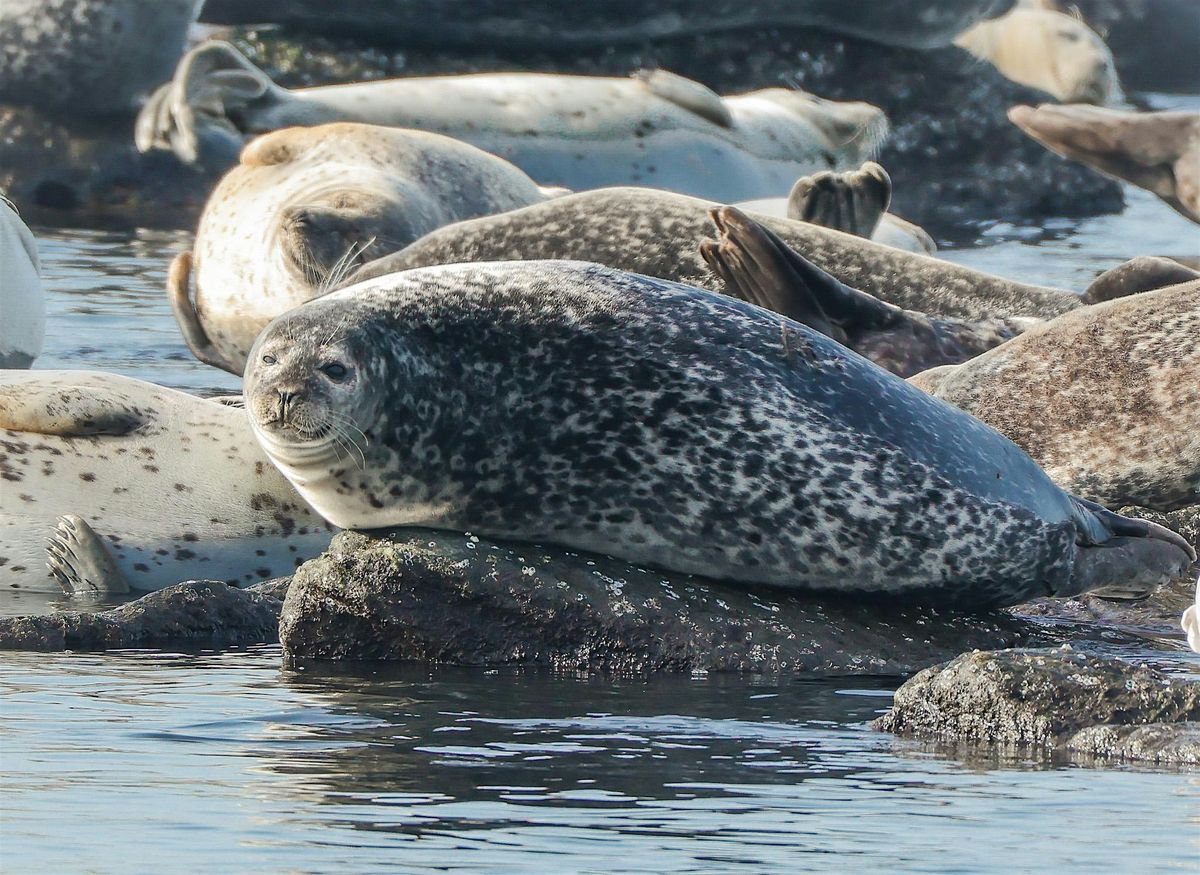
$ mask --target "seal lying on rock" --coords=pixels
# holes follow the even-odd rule
[[[1101,37],[1081,20],[1054,10],[1018,8],[1003,16],[979,23],[959,36],[954,42],[979,58],[989,61],[1005,76],[1015,82],[1045,91],[1061,101],[1105,105],[1121,102],[1123,95],[1111,52]]]
[[[962,365],[934,369],[911,379],[913,383],[993,426],[1028,452],[1062,488],[1109,506],[1137,505],[1166,511],[1200,502],[1200,280],[1086,307],[1040,325]]]
[[[141,97],[160,84],[182,55],[189,26],[203,0],[5,0],[0,5],[0,102],[37,106],[42,111],[73,118],[118,113],[132,113]]]
[[[246,370],[246,404],[256,436],[274,463],[325,518],[346,529],[417,525],[562,545],[685,573],[841,594],[888,596],[981,608],[1016,603],[1037,594],[1069,594],[1120,581],[1156,583],[1179,571],[1194,554],[1176,533],[1086,504],[1060,491],[1024,453],[1000,435],[809,329],[763,309],[713,293],[580,262],[462,264],[405,272],[324,296],[283,315],[259,336]]]
[[[788,247],[775,234],[734,207],[724,207],[712,212],[721,239],[714,243],[703,243],[700,252],[729,294],[794,319],[835,340],[894,373],[905,377],[936,366],[962,362],[998,345],[1028,327],[1028,320],[989,320],[973,322],[945,317],[931,317],[890,305],[839,282]]]
[[[156,589],[191,578],[220,579],[232,584],[253,582],[291,572],[300,562],[322,551],[333,532],[270,464],[254,442],[243,411],[126,377],[96,372],[9,371],[0,382],[0,585],[18,589],[78,592]]]
[[[582,260],[722,292],[725,286],[709,271],[700,253],[700,244],[711,235],[710,210],[720,205],[683,195],[640,188],[613,188],[574,194],[503,214],[456,223],[431,233],[402,250],[365,266],[347,278],[349,283],[421,266],[491,260],[554,259]],[[937,259],[910,253],[808,223],[750,213],[750,217],[775,233],[787,245],[847,285],[902,308],[923,313],[974,320],[1011,317],[1049,318],[1082,305],[1078,296],[1069,292],[1013,282]]]
[[[227,43],[206,43],[191,51],[182,59],[173,81],[164,85],[144,107],[135,131],[138,148],[172,148],[184,161],[195,161],[193,145],[201,128],[215,126],[251,135],[289,126],[348,121],[432,131],[460,139],[513,162],[541,183],[584,189],[607,185],[644,184],[728,201],[782,194],[798,176],[818,170],[854,168],[871,156],[887,131],[884,113],[870,104],[830,102],[795,89],[771,88],[723,98],[701,84],[661,70],[620,78],[531,73],[506,73],[407,78],[295,90],[283,90]]]
[[[1035,109],[1028,106],[1015,106],[1008,112],[1009,119],[1028,135],[1056,153],[1085,164],[1110,176],[1128,181],[1155,194],[1178,212],[1193,221],[1200,222],[1200,113],[1182,111],[1134,112],[1086,106],[1059,106],[1044,104]]]
[[[41,268],[35,239],[7,198],[0,194],[0,369],[27,368],[42,350],[45,325],[45,300],[41,282]]]
[[[392,251],[447,223],[536,203],[562,192],[543,189],[510,163],[454,139],[418,131],[345,123],[308,128],[290,128],[260,137],[243,149],[239,165],[225,176],[205,205],[191,255],[179,256],[168,277],[168,294],[186,342],[200,360],[240,375],[248,349],[260,329],[275,316],[329,289],[348,271],[370,259]],[[195,289],[188,289],[194,264]]]
[[[786,216],[792,219],[810,222],[909,251],[933,255],[937,248],[932,238],[923,229],[888,212],[892,194],[892,181],[884,168],[876,162],[867,162],[859,170],[840,173],[827,171],[801,178],[792,188],[786,203]]]

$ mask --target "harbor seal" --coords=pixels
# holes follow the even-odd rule
[[[6,0],[0,4],[0,103],[35,106],[42,111],[73,119],[134,112],[140,99],[159,85],[171,72],[184,51],[188,26],[195,19],[201,0]]]
[[[719,234],[719,241],[703,243],[700,251],[713,273],[723,281],[727,293],[790,318],[835,340],[895,374],[908,376],[937,366],[960,363],[1004,342],[1029,327],[1031,320],[987,320],[976,322],[946,317],[932,317],[893,306],[841,283],[786,245],[779,237],[732,206],[712,211]]]
[[[277,319],[259,336],[245,374],[246,404],[256,436],[271,459],[322,516],[343,528],[425,526],[565,546],[683,573],[856,596],[878,595],[980,608],[1017,603],[1037,594],[1070,594],[1121,580],[1156,583],[1185,566],[1195,554],[1178,534],[1086,504],[1062,492],[1018,447],[974,419],[934,399],[816,332],[763,309],[713,293],[582,262],[512,262],[441,266],[393,275],[315,299]],[[336,454],[346,441],[358,448],[350,460]]]
[[[784,194],[797,176],[818,170],[854,168],[871,156],[887,132],[884,112],[869,104],[826,101],[796,89],[776,87],[723,98],[701,84],[659,69],[621,78],[532,73],[506,73],[404,78],[288,91],[279,87],[227,43],[206,43],[185,55],[174,77],[144,106],[134,134],[139,149],[171,148],[186,162],[194,161],[198,129],[216,126],[248,136],[288,126],[348,121],[432,131],[462,140],[511,161],[540,183],[578,190],[610,185],[644,185],[727,201]]]
[[[916,375],[912,382],[986,422],[1021,446],[1065,489],[1110,507],[1133,505],[1168,511],[1200,502],[1200,280],[1086,307],[1042,324],[964,364]]]
[[[299,497],[261,452],[253,438],[244,411],[116,374],[76,371],[8,371],[0,377],[0,586],[33,591],[114,592],[157,589],[188,579],[217,579],[240,585],[286,574],[325,548],[334,530]]]
[[[726,291],[722,282],[711,273],[700,254],[700,243],[711,235],[710,211],[721,205],[673,193],[634,188],[612,188],[574,194],[503,214],[466,221],[436,230],[402,250],[361,267],[347,279],[348,284],[409,268],[460,262],[531,259],[582,260],[717,291]],[[1052,317],[1082,305],[1078,296],[1070,292],[1014,282],[937,259],[906,252],[809,223],[749,213],[750,218],[774,232],[785,244],[845,284],[902,308],[927,314],[971,320]]]
[[[240,375],[247,352],[259,330],[275,316],[327,290],[352,269],[366,261],[402,247],[426,233],[447,223],[539,202],[562,192],[541,188],[513,165],[474,147],[437,134],[341,122],[312,128],[291,128],[264,135],[243,148],[239,165],[224,176],[205,205],[191,253],[178,257],[168,275],[168,296],[189,349],[202,361]]]
[[[1007,116],[1022,131],[1056,153],[1084,164],[1110,176],[1130,182],[1153,193],[1181,214],[1195,222],[1200,222],[1200,112],[1175,111],[1153,112],[1134,112],[1078,105],[1062,106],[1044,104],[1037,107],[1019,106],[1011,108]]]
[[[1117,104],[1124,98],[1111,51],[1100,36],[1080,19],[1054,10],[1019,7],[996,19],[980,22],[959,36],[954,43],[977,57],[990,62],[1007,78],[1019,84],[1039,89],[1066,103]]]
[[[42,350],[45,327],[45,300],[41,282],[41,270],[36,241],[10,201],[0,193],[0,315],[0,369],[28,368]]]

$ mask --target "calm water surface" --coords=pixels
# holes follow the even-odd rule
[[[810,682],[729,678],[663,678],[641,684],[501,672],[400,669],[282,670],[276,648],[220,654],[4,655],[0,658],[0,860],[5,871],[233,871],[346,872],[370,870],[539,872],[852,871],[994,872],[1045,871],[1196,872],[1200,864],[1200,777],[1134,768],[1098,769],[1021,757],[983,760],[871,733],[865,725],[886,706],[899,679]],[[184,233],[39,230],[50,303],[47,349],[37,367],[106,369],[203,393],[237,390],[238,380],[193,361],[180,339],[162,291],[168,260],[190,243]],[[1125,214],[1032,229],[997,225],[976,246],[943,252],[953,260],[1014,278],[1082,290],[1096,273],[1137,254],[1200,254],[1200,229],[1131,188]],[[33,614],[53,608],[52,597],[4,595],[0,612]]]

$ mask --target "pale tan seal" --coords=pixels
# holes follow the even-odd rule
[[[256,139],[242,151],[239,165],[224,176],[205,205],[191,253],[178,257],[168,277],[168,294],[187,344],[200,360],[240,375],[257,332],[275,316],[321,293],[363,262],[400,248],[444,224],[540,202],[561,192],[541,188],[512,164],[464,143],[428,132],[346,123],[281,130]]]
[[[1042,324],[964,364],[937,369],[912,378],[913,383],[985,421],[1022,447],[1064,488],[1113,508],[1134,505],[1165,511],[1200,503],[1200,280],[1086,307]]]
[[[871,157],[887,130],[884,112],[869,104],[826,101],[797,89],[770,88],[722,98],[704,85],[664,71],[641,71],[627,78],[531,73],[499,73],[405,78],[293,90],[281,89],[230,45],[210,42],[193,50],[181,61],[173,81],[163,86],[141,112],[136,131],[138,148],[171,148],[186,161],[194,161],[204,128],[217,128],[247,136],[289,126],[348,121],[426,130],[457,138],[511,161],[540,183],[578,190],[610,185],[644,185],[728,201],[785,194],[797,176],[824,169],[850,169]]]
[[[103,592],[156,589],[190,579],[217,579],[240,585],[290,573],[302,561],[323,551],[333,531],[277,472],[257,446],[243,410],[114,374],[78,371],[9,371],[0,373],[0,587],[40,591]]]
[[[980,58],[989,61],[1006,77],[1017,83],[1045,91],[1062,102],[1107,105],[1123,101],[1123,95],[1111,52],[1101,37],[1081,20],[1054,10],[1018,8],[1001,17],[979,23],[959,36],[954,43]]]

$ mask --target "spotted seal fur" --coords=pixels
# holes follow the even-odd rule
[[[245,376],[246,402],[256,436],[271,459],[320,514],[341,527],[427,526],[567,546],[684,573],[842,594],[892,596],[979,608],[1019,602],[1037,594],[1070,594],[1122,579],[1156,583],[1186,565],[1194,553],[1176,533],[1087,504],[1064,493],[1016,446],[974,419],[928,396],[820,334],[761,308],[706,291],[584,263],[526,262],[450,265],[392,275],[313,300],[273,322],[258,338]],[[349,443],[358,450],[348,460],[338,450]]]
[[[0,5],[0,102],[34,106],[43,111],[73,119],[110,114],[132,114],[141,98],[157,87],[170,72],[183,54],[189,24],[193,21],[203,0],[5,0]]]
[[[0,315],[0,369],[28,368],[42,350],[45,327],[45,300],[41,282],[41,268],[36,241],[11,202],[0,193]]]
[[[167,148],[192,163],[204,129],[215,127],[247,136],[289,126],[348,121],[432,131],[462,140],[511,161],[541,183],[578,190],[608,185],[641,184],[728,201],[785,194],[797,176],[823,169],[848,169],[871,157],[887,131],[884,113],[871,104],[827,101],[793,88],[769,88],[723,98],[701,84],[662,70],[640,71],[629,77],[600,77],[537,73],[497,73],[391,79],[288,91],[276,85],[229,44],[213,42],[196,47],[182,59],[174,77],[143,107],[134,136],[140,149]]]
[[[1200,502],[1200,280],[1086,307],[1042,324],[964,364],[919,374],[911,380],[936,396],[980,418],[1021,446],[1064,488],[1110,507],[1133,505],[1168,511]]]
[[[635,188],[610,188],[574,194],[504,214],[465,221],[434,231],[399,252],[366,265],[348,277],[347,284],[414,267],[476,261],[538,259],[582,260],[717,291],[727,291],[700,256],[700,243],[711,235],[710,211],[720,205],[675,193]],[[927,314],[973,320],[1004,318],[1050,318],[1082,305],[1077,295],[1066,291],[1014,282],[937,259],[907,252],[808,223],[747,212],[750,217],[777,235],[785,244],[845,284],[896,306]]]
[[[563,192],[542,188],[511,164],[474,147],[437,134],[368,125],[341,123],[308,128],[291,128],[264,135],[243,148],[239,165],[224,176],[205,205],[191,253],[178,257],[168,276],[168,295],[188,346],[200,360],[240,375],[256,333],[276,315],[322,293],[348,271],[366,261],[402,247],[426,233],[447,223],[536,203]]]
[[[326,547],[333,530],[305,503],[258,449],[243,411],[120,375],[80,371],[9,371],[0,381],[0,586],[28,590],[85,592],[157,589],[186,579],[205,578],[245,584],[285,574]]]

